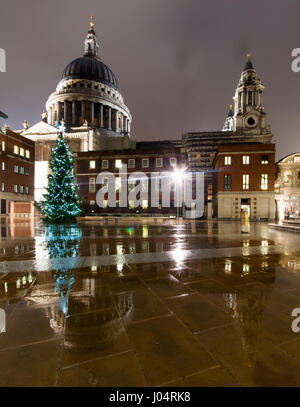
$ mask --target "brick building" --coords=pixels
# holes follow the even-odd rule
[[[143,148],[121,150],[103,151],[81,152],[75,154],[76,158],[76,168],[77,178],[79,185],[79,194],[82,199],[82,205],[84,213],[119,214],[138,214],[149,215],[156,214],[177,215],[177,209],[174,205],[174,198],[176,191],[176,180],[174,176],[178,168],[185,168],[185,157],[180,148],[174,147],[156,149],[150,149],[151,144],[147,146],[142,144]],[[104,197],[103,207],[97,206],[96,197],[97,192],[102,185],[96,182],[97,175],[104,172],[109,172],[115,175],[116,181],[116,207],[108,206],[107,193]],[[127,165],[128,178],[133,177],[127,182],[128,194],[135,187],[140,185],[143,192],[147,192],[145,197],[140,199],[140,195],[136,195],[140,201],[140,205],[136,208],[128,195],[128,207],[120,207],[120,169],[124,164]],[[170,182],[170,207],[162,207],[162,183],[163,178]],[[151,202],[151,183],[155,181],[159,199],[158,206],[153,206]],[[148,178],[145,185],[142,181],[142,177],[136,173],[144,173]]]
[[[1,211],[1,215],[11,214],[23,216],[33,215],[34,189],[34,163],[35,149],[34,144],[35,143],[5,127],[0,130],[0,189]]]
[[[219,146],[213,165],[214,169],[213,174],[213,209],[214,215],[220,219],[239,219],[244,217],[247,212],[247,217],[255,220],[262,219],[275,219],[275,194],[274,190],[275,174],[275,144],[234,144],[225,146]]]

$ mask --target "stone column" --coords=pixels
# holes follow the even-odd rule
[[[82,121],[82,125],[85,120],[85,103],[82,99],[81,103],[81,107]]]
[[[112,130],[112,113],[111,109],[112,111],[111,107],[108,107],[108,129],[111,130]]]
[[[72,124],[75,125],[76,125],[76,110],[75,112],[76,106],[76,102],[74,99],[72,102]]]
[[[118,132],[119,132],[119,113],[116,109],[115,111],[115,131]]]
[[[58,112],[57,119],[58,123],[61,121],[62,117],[62,107],[61,102],[58,102]]]
[[[104,105],[100,104],[99,120],[99,125],[100,127],[104,127],[103,118],[103,106]]]
[[[91,124],[93,127],[94,123],[94,120],[95,106],[94,102],[91,102]]]
[[[51,107],[49,107],[47,114],[47,123],[50,124],[51,124],[52,113],[51,112]]]
[[[64,120],[65,124],[68,124],[68,103],[66,99],[64,102]]]

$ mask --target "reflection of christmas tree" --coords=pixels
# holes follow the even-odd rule
[[[81,228],[77,225],[60,225],[48,224],[46,227],[45,235],[50,258],[58,259],[54,266],[53,278],[54,277],[56,281],[56,290],[60,295],[61,298],[60,303],[61,308],[64,314],[66,315],[69,296],[71,287],[75,280],[73,271],[66,263],[66,258],[76,257],[77,255],[82,235]],[[60,264],[59,259],[63,259]]]
[[[56,146],[53,150],[51,155],[50,166],[51,172],[48,177],[48,181],[47,194],[44,195],[45,201],[41,202],[40,207],[42,212],[48,221],[57,222],[61,222],[68,219],[73,219],[81,213],[80,204],[80,199],[77,194],[78,187],[75,182],[74,173],[74,162],[73,157],[66,142],[63,138],[62,130],[58,136]]]

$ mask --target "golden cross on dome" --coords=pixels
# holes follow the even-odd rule
[[[94,17],[95,16],[91,15],[90,20],[90,30],[94,30]]]
[[[247,59],[249,62],[251,55],[249,52],[247,55]]]
[[[229,107],[230,109],[231,111],[233,109],[233,105],[231,103]]]

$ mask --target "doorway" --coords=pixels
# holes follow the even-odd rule
[[[241,219],[244,220],[244,221],[249,219],[250,217],[250,198],[242,198],[241,201]]]
[[[1,199],[1,214],[6,214],[6,201],[5,199]]]

